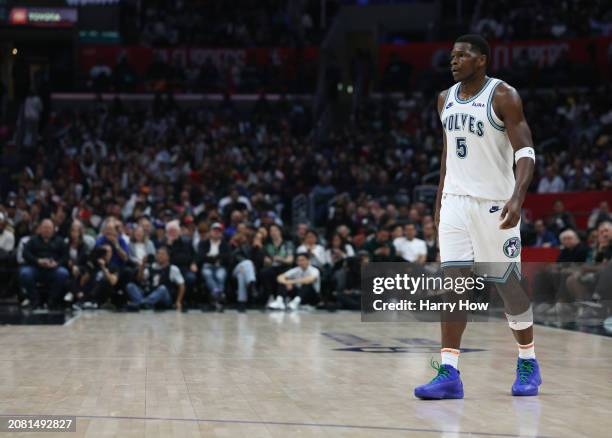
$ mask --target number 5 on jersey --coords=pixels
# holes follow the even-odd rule
[[[466,138],[464,137],[459,137],[457,138],[456,139],[456,150],[457,156],[461,159],[462,159],[466,158],[467,154],[467,149]]]

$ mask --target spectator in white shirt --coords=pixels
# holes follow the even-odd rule
[[[138,225],[134,230],[129,245],[129,259],[138,267],[147,256],[154,256],[156,253],[155,247],[146,234],[142,226]]]
[[[310,259],[310,262],[314,267],[321,268],[325,267],[327,258],[325,252],[325,250],[323,246],[317,243],[318,239],[317,233],[313,230],[308,230],[305,235],[303,243],[297,248],[296,253],[306,253]]]
[[[545,175],[540,181],[538,187],[538,193],[554,193],[563,192],[565,189],[565,184],[563,180],[557,173],[553,166],[547,166]]]
[[[404,226],[405,238],[399,238],[394,241],[394,245],[398,254],[403,259],[407,261],[419,264],[425,263],[427,256],[427,246],[425,241],[416,237],[416,228],[414,224],[410,223]]]
[[[280,286],[281,294],[268,307],[272,309],[281,310],[285,309],[284,298],[292,298],[286,306],[291,310],[297,310],[301,303],[316,305],[319,299],[320,285],[320,273],[318,269],[310,264],[309,256],[305,253],[297,253],[297,267],[291,269],[278,276],[277,280]]]
[[[587,229],[592,229],[598,227],[600,223],[607,221],[612,221],[612,215],[609,209],[609,205],[607,201],[602,201],[599,206],[599,208],[594,209],[589,217],[587,225]]]
[[[0,212],[0,259],[3,259],[5,254],[7,254],[13,251],[15,244],[15,240],[13,232],[7,228],[7,219],[4,213]]]

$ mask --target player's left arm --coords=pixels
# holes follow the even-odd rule
[[[516,89],[502,82],[496,89],[493,101],[493,107],[496,113],[504,123],[506,131],[514,152],[526,147],[533,147],[532,133],[524,117],[522,101]],[[535,164],[534,160],[528,157],[522,157],[516,163],[514,192],[502,210],[500,218],[500,229],[507,229],[515,227],[520,220],[522,205],[533,176]]]

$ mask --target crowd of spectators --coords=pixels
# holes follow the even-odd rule
[[[438,119],[432,99],[417,94],[398,100],[369,100],[357,111],[354,126],[334,133],[323,143],[315,143],[310,136],[312,126],[307,104],[298,100],[267,101],[264,96],[251,107],[237,107],[229,99],[219,104],[181,107],[170,96],[159,95],[149,108],[131,107],[119,101],[99,101],[84,110],[58,110],[36,125],[24,124],[6,135],[2,156],[2,247],[21,265],[20,284],[30,304],[38,304],[37,284],[43,280],[55,286],[48,288],[53,306],[67,296],[58,285],[69,283],[68,301],[118,307],[209,303],[220,310],[229,293],[237,301],[282,308],[290,295],[292,306],[337,303],[344,307],[358,306],[358,271],[363,262],[403,260],[418,263],[437,260],[438,252],[430,199],[415,196],[414,188],[438,170],[441,150]],[[608,190],[612,174],[609,111],[599,95],[574,91],[524,95],[525,108],[538,150],[537,174],[531,189],[535,192],[550,168],[567,169],[568,176],[583,168],[584,184],[569,184],[577,178],[564,181],[571,190]],[[524,221],[525,243],[557,245],[561,233],[576,226],[561,204],[545,223]],[[292,198],[300,193],[310,196],[312,209],[309,223],[292,223]],[[603,203],[589,227],[595,228],[610,215]],[[18,141],[34,137],[34,143]],[[321,275],[314,279],[311,267]],[[289,270],[297,263],[301,271]]]
[[[299,50],[292,51],[288,58],[281,60],[278,53],[273,50],[268,53],[269,61],[261,64],[251,57],[238,58],[231,54],[225,54],[213,60],[212,55],[206,58],[202,64],[183,65],[177,60],[168,62],[157,54],[143,72],[139,73],[126,54],[121,54],[116,64],[112,66],[101,59],[87,72],[80,77],[77,87],[80,91],[109,92],[160,92],[201,93],[279,93],[310,94],[315,89],[317,69],[316,63],[306,61],[303,52]]]
[[[140,3],[138,8],[132,0],[125,3],[122,37],[125,42],[131,44],[138,43],[154,47],[183,46],[229,47],[289,47],[318,45],[325,35],[326,28],[332,23],[341,3],[351,3],[332,0],[325,1],[326,24],[321,26],[321,2],[317,0],[296,1],[278,0],[255,1],[247,0],[224,2],[193,0],[154,0]],[[528,36],[533,39],[548,39],[612,35],[612,9],[607,1],[599,0],[590,1],[574,0],[558,2],[548,0],[530,1],[513,1],[506,0],[497,2],[473,2],[463,5],[463,23],[459,26],[454,23],[450,26],[430,27],[421,31],[421,40],[447,40],[450,27],[453,35],[465,33],[469,31],[479,33],[491,40],[515,40],[524,39]],[[440,22],[444,23],[444,16],[450,11],[450,17],[456,23],[456,0],[442,2]],[[414,32],[403,38],[401,32],[392,32],[386,37],[390,40],[414,40]]]
[[[511,40],[524,39],[527,34],[533,39],[567,38],[600,35],[607,36],[612,35],[612,8],[609,3],[601,0],[588,1],[578,0],[571,0],[562,2],[541,0],[537,1],[527,1],[505,0],[494,2],[480,2],[480,9],[472,30],[491,40]]]
[[[214,1],[192,0],[152,0],[140,3],[140,7],[126,6],[125,14],[126,18],[123,33],[123,38],[132,43],[137,42],[154,47],[175,46],[236,47],[264,47],[268,46],[291,47],[318,44],[323,34],[319,25],[320,1],[255,0]],[[334,1],[328,1],[329,15],[337,8]]]

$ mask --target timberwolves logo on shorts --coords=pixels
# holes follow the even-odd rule
[[[505,241],[503,247],[503,251],[506,256],[510,258],[514,258],[518,256],[521,250],[521,245],[519,237],[512,237]]]

